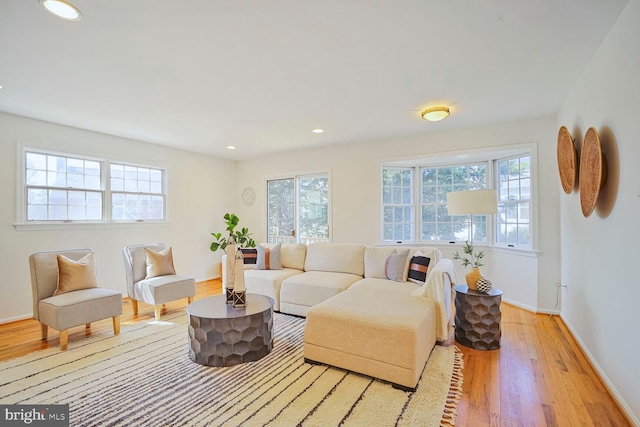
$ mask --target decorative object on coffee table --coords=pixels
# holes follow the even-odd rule
[[[581,151],[579,183],[580,189],[580,199],[582,211],[585,217],[589,217],[595,209],[600,190],[606,179],[606,161],[604,157],[598,133],[596,129],[591,127],[586,132]]]
[[[476,283],[476,287],[478,291],[485,293],[489,293],[489,292],[492,288],[492,283],[489,279],[485,278],[480,278]]]
[[[483,251],[474,252],[473,244],[468,241],[466,241],[463,247],[463,253],[469,256],[461,256],[457,250],[454,254],[452,259],[457,260],[461,260],[464,267],[471,266],[473,270],[465,276],[467,286],[471,289],[476,289],[476,285],[479,279],[485,278],[481,272],[479,267],[484,265],[483,261],[484,255]]]
[[[234,258],[234,270],[235,272],[234,277],[233,300],[233,304],[234,308],[238,307],[242,307],[246,306],[246,293],[244,277],[244,262],[243,253],[239,247],[236,251]]]
[[[563,189],[566,194],[570,194],[574,188],[578,167],[578,162],[576,150],[573,139],[569,131],[565,126],[561,126],[558,133],[557,148],[557,157],[560,179]]]
[[[225,295],[218,295],[198,300],[187,306],[186,311],[188,316],[189,356],[194,362],[208,366],[231,366],[260,359],[269,353],[273,347],[273,300],[263,295],[251,294],[246,294],[246,306],[237,308],[225,303]]]
[[[455,337],[456,341],[465,346],[479,350],[494,350],[500,348],[501,331],[500,327],[501,315],[500,307],[502,291],[493,287],[488,293],[484,293],[470,289],[465,285],[455,285],[454,289],[455,293]]]
[[[227,254],[227,264],[225,281],[224,286],[227,304],[232,304],[234,299],[235,277],[236,270],[235,265],[235,258],[236,246],[235,241],[233,235],[230,235],[226,243],[225,250]]]

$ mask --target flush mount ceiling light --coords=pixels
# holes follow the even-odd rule
[[[236,150],[237,148],[238,147],[231,145],[226,146],[226,149],[229,150]]]
[[[324,133],[324,129],[318,128],[312,129],[311,133],[319,134]]]
[[[73,21],[81,20],[81,14],[79,10],[72,4],[65,0],[40,0],[40,2],[49,12],[62,19]]]
[[[436,106],[429,108],[425,109],[421,114],[422,118],[429,121],[438,121],[443,119],[449,116],[450,112],[448,107],[442,106]]]

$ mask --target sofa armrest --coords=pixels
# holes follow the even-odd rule
[[[426,283],[414,291],[413,295],[430,298],[434,300],[436,304],[436,340],[443,341],[448,339],[451,317],[452,289],[456,282],[455,270],[452,260],[446,258],[441,260],[429,271]]]

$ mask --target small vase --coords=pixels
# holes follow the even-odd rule
[[[484,278],[484,276],[480,271],[479,267],[472,267],[472,271],[465,276],[467,284],[469,289],[476,290],[477,290],[477,281],[482,278]]]

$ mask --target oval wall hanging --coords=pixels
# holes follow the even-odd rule
[[[595,208],[600,190],[606,179],[606,161],[603,154],[601,144],[597,130],[592,127],[587,130],[582,146],[580,162],[580,172],[579,176],[580,188],[580,197],[582,212],[585,217],[589,217]]]
[[[575,185],[578,166],[577,153],[574,144],[574,140],[568,130],[565,126],[561,126],[558,133],[557,150],[557,156],[560,179],[563,189],[567,195],[571,193]]]

